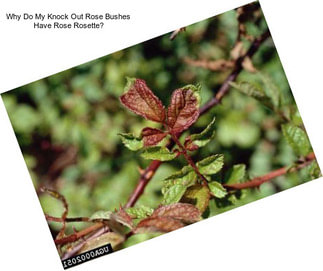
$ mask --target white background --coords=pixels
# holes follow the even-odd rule
[[[323,187],[322,178],[185,228],[76,267],[72,270],[168,270],[322,270],[323,222],[322,213],[323,199],[322,195]],[[0,15],[1,58],[0,65],[0,91],[3,92],[137,43],[231,9],[249,2],[236,0],[214,1],[131,1],[87,1],[87,5],[79,1],[11,1],[1,2]],[[1,255],[0,266],[2,270],[63,270],[50,234],[2,101],[0,101],[0,175],[1,189],[0,243]],[[322,168],[323,164],[322,93],[322,65],[323,61],[322,48],[322,9],[320,0],[297,1],[293,0],[262,0],[261,4],[269,26],[318,160]],[[106,22],[102,30],[76,31],[34,30],[31,23],[24,21],[17,22],[5,20],[6,12],[54,12],[129,13],[132,18],[130,22]]]

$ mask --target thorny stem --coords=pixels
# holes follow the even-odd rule
[[[107,219],[92,219],[88,217],[78,217],[66,218],[65,220],[62,218],[58,217],[54,217],[47,214],[45,214],[46,220],[49,221],[62,223],[77,222],[88,222],[92,223],[101,222],[103,223],[107,221]]]
[[[233,70],[223,83],[218,91],[215,96],[206,103],[200,109],[200,115],[202,115],[209,111],[212,107],[218,105],[229,90],[230,88],[230,83],[234,81],[243,69],[242,64],[243,60],[248,57],[252,57],[257,51],[260,46],[270,35],[269,29],[258,38],[253,41],[248,51],[244,55],[240,57],[235,61]],[[155,160],[150,163],[150,164],[146,169],[140,176],[139,181],[137,185],[126,203],[125,208],[133,207],[137,201],[144,191],[146,186],[154,175],[156,171],[163,162]],[[170,150],[175,143],[171,140],[167,146]]]
[[[313,152],[305,156],[305,160],[294,167],[283,167],[276,170],[272,171],[267,174],[253,179],[243,183],[232,184],[228,185],[224,184],[223,186],[227,188],[227,189],[236,190],[258,187],[262,184],[271,180],[279,176],[281,176],[287,173],[296,171],[301,169],[305,167],[311,163],[315,160],[315,156]]]
[[[153,176],[154,176],[155,172],[163,162],[157,160],[153,160],[140,176],[139,182],[138,183],[127,202],[125,206],[125,208],[133,207],[139,198],[143,193],[146,186]]]
[[[41,192],[45,192],[47,193],[51,196],[61,201],[64,207],[64,211],[61,217],[62,223],[63,223],[62,227],[59,232],[56,238],[57,239],[58,239],[65,235],[64,234],[66,226],[66,220],[68,213],[68,204],[64,196],[59,193],[56,191],[49,189],[45,187],[41,187],[40,190]]]
[[[248,57],[252,57],[258,49],[263,42],[270,36],[269,29],[258,38],[253,41],[248,51],[242,56],[237,59],[234,63],[234,68],[230,74],[223,83],[218,91],[215,96],[200,108],[200,115],[202,115],[209,111],[212,107],[218,105],[229,90],[230,88],[230,83],[234,81],[243,69],[242,64],[243,60]],[[133,207],[139,198],[143,193],[146,186],[152,178],[159,167],[162,163],[161,161],[153,160],[140,176],[139,181],[126,204],[125,203],[125,208]],[[85,238],[91,238],[92,235],[99,236],[110,230],[105,227],[103,223],[97,223],[83,230],[63,238],[54,241],[57,244],[64,244],[74,242],[79,239],[92,233],[94,234]],[[67,255],[63,255],[64,258],[70,257],[76,254],[77,247],[73,247],[72,251]],[[165,146],[170,149],[174,146],[174,141],[172,140]],[[180,135],[176,136],[179,137]]]
[[[104,225],[103,223],[97,223],[80,231],[62,238],[58,239],[55,240],[55,244],[58,245],[62,245],[67,243],[74,242],[83,237],[105,226]],[[108,228],[107,229],[108,231]]]
[[[185,158],[186,160],[196,173],[200,178],[202,181],[203,186],[207,186],[208,184],[207,180],[201,173],[195,163],[192,159],[187,152],[186,148],[185,148],[179,140],[177,136],[175,134],[171,133],[171,136],[173,140],[176,144],[181,150],[181,152]]]
[[[315,156],[313,152],[306,156],[304,160],[295,167],[283,167],[268,173],[262,176],[257,177],[251,180],[244,183],[234,184],[229,185],[225,184],[223,186],[230,190],[238,190],[258,187],[262,184],[271,180],[279,176],[285,175],[285,174],[299,170],[307,166],[315,160]],[[55,240],[56,245],[65,245],[63,244],[74,242],[97,230],[102,234],[110,230],[103,222],[99,222],[85,229],[65,237],[60,239]],[[62,222],[62,218],[53,217],[46,215],[46,218],[51,221]],[[78,221],[85,218],[67,218],[64,222],[73,222]],[[93,236],[91,235],[89,238]]]

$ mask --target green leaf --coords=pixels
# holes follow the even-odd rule
[[[224,156],[221,154],[217,154],[208,157],[197,163],[197,166],[199,170],[202,174],[208,175],[212,175],[217,173],[222,169],[224,162]]]
[[[265,87],[264,86],[264,91],[267,97],[270,98],[271,101],[274,106],[274,108],[278,108],[280,106],[281,100],[280,93],[281,95],[279,88],[276,86],[268,75],[264,73],[258,72],[259,75]]]
[[[164,181],[164,185],[162,190],[163,194],[172,186],[176,184],[180,184],[186,187],[188,187],[195,184],[197,179],[197,175],[196,174],[191,166],[185,166],[180,170],[167,177]]]
[[[222,198],[226,196],[227,195],[227,191],[226,190],[219,182],[214,181],[209,183],[208,184],[209,188],[212,194],[217,198]]]
[[[164,197],[163,203],[164,205],[168,205],[173,203],[177,203],[182,197],[184,194],[187,188],[183,185],[179,184],[176,184],[172,186],[165,192]]]
[[[264,90],[262,90],[258,88],[254,85],[248,82],[244,81],[238,83],[232,82],[229,83],[232,87],[246,95],[254,98],[258,100],[261,100],[265,98],[266,97],[263,91]]]
[[[243,93],[258,100],[271,109],[278,109],[281,104],[281,93],[279,89],[274,83],[268,75],[264,73],[258,72],[258,74],[263,84],[264,89],[261,89],[257,87],[253,84],[244,81],[239,83],[231,82],[230,85],[234,88]]]
[[[312,179],[316,178],[321,177],[321,172],[317,162],[315,161],[313,161],[307,168],[307,172],[308,176]]]
[[[126,212],[133,218],[137,218],[141,219],[145,218],[149,216],[153,213],[153,209],[149,207],[145,206],[135,206],[137,207],[133,207],[126,209]]]
[[[129,133],[121,133],[117,134],[120,135],[123,143],[127,148],[133,151],[136,151],[142,148],[143,148],[144,144],[142,138],[140,137],[135,137],[133,134]]]
[[[158,146],[154,146],[146,149],[144,151],[141,155],[144,159],[156,160],[163,161],[168,161],[173,159],[177,156],[176,153],[173,153],[170,151],[165,147]]]
[[[210,190],[205,186],[199,185],[201,184],[196,184],[196,185],[189,187],[186,191],[181,201],[181,202],[188,203],[195,205],[201,212],[202,213],[205,211],[208,206],[210,197]]]
[[[248,82],[243,81],[238,83],[232,82],[230,84],[231,86],[242,93],[255,99],[259,101],[269,108],[272,108],[271,102],[270,98],[266,96],[263,90]]]
[[[213,118],[213,119],[209,124],[201,133],[197,134],[193,134],[189,136],[185,139],[185,146],[187,149],[191,149],[194,148],[194,144],[195,145],[199,147],[202,147],[209,143],[212,138],[213,138],[215,134],[214,127],[215,122],[215,118]]]
[[[238,165],[234,165],[232,169],[231,168],[227,175],[225,181],[226,184],[233,184],[241,182],[244,178],[246,173],[246,166],[243,164],[236,164]]]
[[[295,154],[304,156],[308,154],[311,150],[311,146],[307,136],[305,132],[300,128],[294,125],[290,124],[283,124],[282,127],[282,131],[284,136],[288,143],[293,149],[295,153]]]
[[[92,215],[90,218],[90,220],[99,219],[110,219],[111,217],[112,212],[110,211],[100,210],[98,211],[93,214]]]

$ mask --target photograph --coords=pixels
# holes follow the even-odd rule
[[[305,128],[261,8],[259,2],[253,2],[221,14],[180,28],[165,34],[6,92],[1,95],[30,175],[24,182],[32,182],[59,255],[65,269],[76,264],[69,259],[107,245],[114,252],[173,231],[315,179],[322,175]]]

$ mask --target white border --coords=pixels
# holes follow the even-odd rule
[[[321,260],[323,238],[322,229],[323,184],[322,178],[201,222],[186,228],[78,266],[74,270],[101,270],[133,270],[196,270],[200,269],[239,270],[322,270],[323,264]],[[85,4],[80,1],[56,1],[51,2],[39,1],[13,1],[2,3],[0,15],[1,56],[0,71],[0,90],[5,91],[112,52],[172,30],[184,25],[201,20],[241,5],[250,1],[197,1],[193,2],[159,1],[117,1],[110,3],[93,0]],[[0,226],[1,258],[0,265],[3,270],[29,269],[36,270],[62,270],[61,265],[24,162],[2,102],[0,102],[0,141],[1,221]],[[322,40],[322,18],[319,0],[298,1],[286,0],[282,1],[264,0],[261,3],[273,37],[313,146],[321,166],[323,161],[322,100],[322,68],[323,58],[321,50]],[[33,31],[26,25],[8,24],[4,18],[4,12],[23,11],[101,11],[106,9],[132,14],[134,19],[127,25],[115,24],[101,32],[41,33]]]

